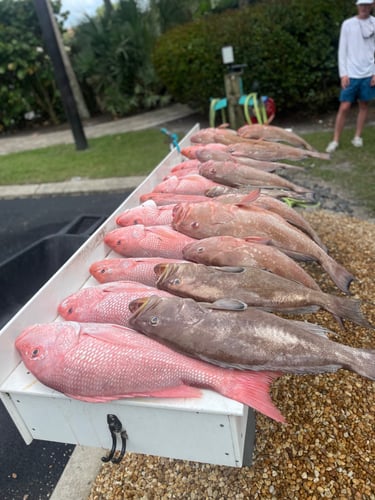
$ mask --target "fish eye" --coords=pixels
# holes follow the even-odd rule
[[[171,284],[175,285],[179,285],[181,282],[182,281],[178,278],[176,278],[170,281],[171,283]]]
[[[73,313],[73,309],[71,306],[68,310],[68,314],[72,314]]]
[[[199,223],[196,221],[194,222],[192,222],[191,225],[192,228],[197,228],[199,227]]]
[[[202,253],[204,251],[204,247],[198,247],[197,250],[198,253]]]
[[[157,316],[153,316],[152,318],[151,316],[150,323],[152,326],[156,326],[159,322],[159,318]]]
[[[116,245],[119,246],[121,245],[121,240],[117,240]]]
[[[142,223],[140,219],[135,218],[133,221],[134,226],[135,225],[140,224]]]
[[[104,274],[105,273],[105,269],[103,267],[100,271],[101,274]]]
[[[39,353],[39,348],[34,348],[31,353],[31,357],[34,358],[38,357]]]
[[[211,168],[210,171],[211,174],[216,174],[216,168]]]

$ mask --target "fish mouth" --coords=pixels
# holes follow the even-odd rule
[[[158,278],[162,277],[167,271],[169,267],[169,265],[165,263],[158,263],[160,264],[156,264],[154,268],[154,272]]]
[[[173,273],[176,267],[174,264],[170,263],[158,263],[154,268],[154,272],[156,275],[158,279],[157,280],[157,285],[161,284],[167,280]]]
[[[205,191],[205,196],[212,198],[219,196],[226,193],[228,187],[226,186],[214,186],[216,187],[209,188],[209,189]]]
[[[151,298],[152,297],[139,297],[139,298],[132,300],[129,304],[129,309],[132,314],[137,314],[141,312],[146,307],[149,302]]]
[[[173,207],[172,214],[173,222],[176,223],[180,221],[183,216],[183,214],[184,210],[181,204],[178,204]]]

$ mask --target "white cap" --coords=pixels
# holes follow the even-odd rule
[[[373,4],[375,2],[372,0],[357,0],[356,3],[356,5],[364,4],[369,5],[369,4]]]

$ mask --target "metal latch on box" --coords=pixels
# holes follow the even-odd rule
[[[116,464],[120,463],[124,456],[126,451],[126,441],[128,437],[126,430],[122,426],[121,422],[116,415],[112,414],[107,414],[107,423],[111,434],[112,440],[112,448],[107,456],[102,457],[102,462],[111,462]],[[114,455],[116,451],[117,445],[117,438],[119,434],[121,441],[121,449],[120,453],[116,458]]]

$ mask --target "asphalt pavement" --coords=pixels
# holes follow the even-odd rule
[[[64,500],[71,498],[78,500],[86,499],[102,464],[101,460],[104,450],[58,443],[34,442],[26,448],[7,414],[2,416],[2,421],[8,424],[1,429],[7,440],[6,446],[2,446],[0,458],[7,467],[1,467],[4,480],[1,489],[1,497],[7,500],[16,500],[25,498],[29,500],[49,498],[53,500]],[[64,182],[28,185],[0,186],[0,204],[2,204],[2,231],[13,241],[0,257],[0,262],[11,256],[6,251],[17,252],[17,232],[22,231],[24,240],[31,243],[47,233],[56,230],[56,221],[49,226],[47,212],[44,212],[42,234],[34,233],[27,234],[25,219],[19,221],[19,226],[13,235],[14,227],[7,225],[7,210],[11,210],[15,217],[15,206],[23,213],[33,213],[32,206],[22,212],[21,206],[42,198],[50,205],[49,218],[53,212],[50,207],[67,197],[87,200],[90,198],[110,196],[113,210],[119,205],[118,198],[124,199],[145,177],[134,177],[94,180],[77,178]],[[167,126],[172,133],[185,133],[199,120],[202,126],[201,119],[189,107],[177,104],[162,109],[107,123],[88,123],[84,128],[86,137],[90,138],[156,127]],[[0,138],[0,164],[1,155],[51,146],[57,144],[74,143],[74,139],[70,130],[65,127],[51,132],[40,131]],[[29,481],[33,484],[33,488],[22,486]],[[103,206],[100,201],[100,211],[103,212]],[[17,487],[17,480],[21,483],[21,487]]]

